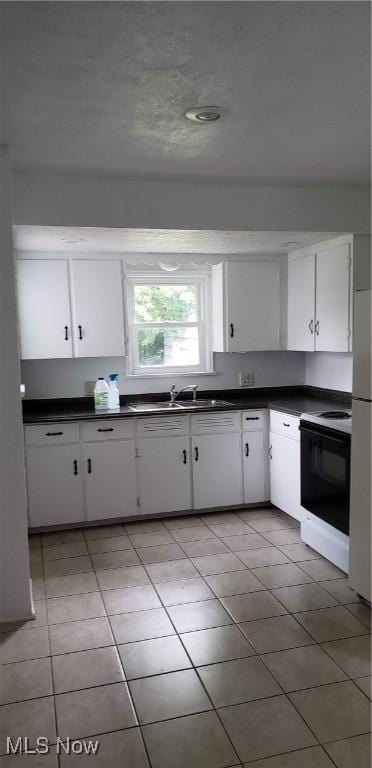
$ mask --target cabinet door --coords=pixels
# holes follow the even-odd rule
[[[80,357],[87,357],[122,356],[124,352],[124,330],[121,261],[97,260],[73,260],[71,264],[73,292],[72,291],[73,305],[75,356]]]
[[[214,434],[195,436],[192,439],[193,475],[194,495],[194,507],[198,509],[203,508],[216,507],[240,504],[242,500],[242,473],[241,434]]]
[[[71,323],[68,273],[68,265],[66,260],[17,260],[17,278],[18,304],[21,350],[21,359],[72,358]]]
[[[315,253],[288,262],[288,350],[314,351],[315,303]]]
[[[31,447],[26,450],[26,460],[29,514],[31,527],[46,526],[76,523],[83,521],[82,489],[80,453],[80,445],[61,445],[52,447]]]
[[[300,504],[300,442],[272,432],[270,432],[270,501],[280,509],[298,520],[302,519]]]
[[[227,351],[234,352],[273,350],[280,349],[280,279],[279,264],[272,262],[227,262],[226,267],[226,281],[225,292],[227,309],[226,316],[226,324]]]
[[[267,442],[267,438],[264,431],[248,432],[243,435],[243,468],[244,490],[244,499],[245,503],[253,503],[267,501],[268,499],[266,477],[267,479],[267,465],[268,459]]]
[[[135,449],[133,440],[93,443],[88,443],[84,445],[85,480],[87,508],[87,520],[98,520],[129,516],[138,514],[137,501],[137,487]]]
[[[349,245],[341,245],[322,252],[317,255],[316,282],[316,330],[315,347],[317,351],[349,352],[350,336],[350,270]]]
[[[140,439],[138,443],[139,449],[139,493],[142,513],[146,514],[163,513],[191,508],[191,478],[189,437],[159,437]]]

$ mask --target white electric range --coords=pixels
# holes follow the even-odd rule
[[[301,527],[301,536],[302,540],[348,574],[349,567],[349,529],[350,507],[350,448],[352,425],[352,417],[350,409],[301,414],[300,422],[301,444],[301,506],[303,514],[303,521]]]

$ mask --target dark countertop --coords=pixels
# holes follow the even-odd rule
[[[299,416],[304,412],[328,410],[341,410],[351,407],[351,397],[350,393],[305,386],[295,387],[275,387],[229,390],[199,391],[199,398],[213,398],[226,400],[229,404],[220,407],[191,409],[143,413],[139,413],[130,409],[125,402],[157,402],[169,399],[169,393],[120,396],[121,404],[120,411],[110,412],[95,412],[92,398],[36,399],[23,399],[23,420],[25,424],[49,423],[119,418],[141,418],[160,415],[174,416],[173,414],[235,410],[269,408]],[[190,398],[180,398],[182,403],[191,402]]]

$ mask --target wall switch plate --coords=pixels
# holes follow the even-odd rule
[[[91,397],[95,395],[94,394],[95,381],[85,381],[84,384],[84,388],[85,396]]]
[[[252,371],[245,373],[240,373],[239,376],[239,382],[241,387],[249,387],[254,385],[254,373],[255,372]]]

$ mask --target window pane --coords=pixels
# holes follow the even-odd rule
[[[188,327],[184,328],[180,328],[138,329],[138,357],[140,366],[184,366],[199,365],[199,347],[198,328],[194,327]]]
[[[134,287],[135,309],[135,320],[138,322],[192,322],[197,321],[197,293],[195,285],[158,285],[154,284],[152,285],[137,285]]]

